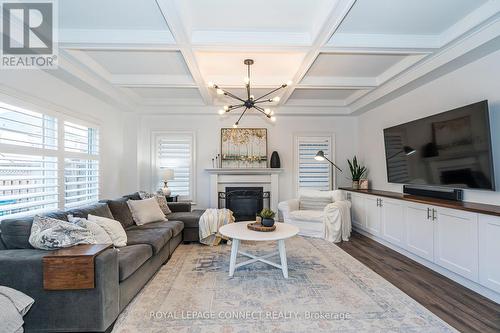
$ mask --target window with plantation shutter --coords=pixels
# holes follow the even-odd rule
[[[303,189],[330,190],[331,176],[330,164],[326,161],[318,161],[314,159],[318,151],[322,150],[327,158],[331,159],[331,144],[332,140],[331,136],[314,136],[303,135],[295,137],[295,152],[296,159],[295,163],[297,184],[297,190]]]
[[[0,153],[0,218],[21,216],[26,214],[26,212],[35,213],[40,213],[58,207],[58,190],[57,167],[57,158],[32,155],[22,155],[16,154]]]
[[[173,132],[169,133],[161,133],[155,135],[155,165],[153,178],[157,179],[155,188],[159,188],[163,186],[161,176],[162,170],[168,168],[174,170],[174,179],[168,181],[168,186],[171,190],[173,195],[179,195],[180,200],[193,200],[194,184],[194,134],[187,132]]]
[[[70,208],[97,201],[99,197],[99,133],[97,128],[89,127],[67,120],[62,116],[55,116],[29,110],[6,104],[0,102],[0,219],[20,217],[26,215],[41,213],[51,210]]]

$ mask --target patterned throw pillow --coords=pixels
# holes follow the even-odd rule
[[[155,197],[160,207],[160,208],[165,215],[172,213],[169,207],[168,206],[165,196],[161,193],[159,192],[155,194],[154,193],[150,193],[143,191],[138,191],[139,195],[141,199],[146,199],[150,198]]]
[[[80,244],[95,244],[96,240],[92,233],[88,230],[72,223],[47,217],[39,216],[34,216],[29,242],[33,247],[38,249],[49,250],[69,247]]]
[[[105,230],[100,226],[97,223],[89,221],[85,218],[75,217],[72,215],[68,215],[68,221],[88,230],[94,235],[96,241],[95,244],[112,244],[113,242],[111,238]]]

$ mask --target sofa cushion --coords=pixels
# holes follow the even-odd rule
[[[127,203],[129,207],[136,225],[142,225],[158,221],[165,220],[165,215],[161,209],[158,202],[155,197],[142,200],[128,200]]]
[[[88,221],[95,223],[103,229],[109,236],[114,246],[119,247],[123,247],[127,245],[127,235],[124,228],[118,221],[104,217],[96,216],[89,214]]]
[[[167,215],[168,220],[175,220],[184,222],[184,227],[187,228],[199,228],[199,220],[202,215],[204,212],[204,210],[195,210],[191,212],[175,212]]]
[[[181,221],[172,221],[168,220],[170,221],[162,221],[154,222],[139,226],[135,225],[126,230],[145,230],[149,229],[162,228],[171,229],[173,233],[173,237],[174,237],[181,233],[184,228],[184,223]]]
[[[90,214],[96,216],[104,217],[112,219],[114,219],[114,218],[110,209],[109,210],[109,206],[105,203],[100,202],[100,203],[93,204],[91,205],[73,209],[67,211],[68,216],[69,215],[73,215],[73,217],[88,218],[89,213]]]
[[[323,219],[323,212],[322,210],[318,211],[310,210],[297,210],[299,211],[294,211],[290,212],[290,218],[292,219],[304,221],[315,222],[322,223]]]
[[[119,269],[119,280],[120,282],[126,279],[131,275],[144,263],[153,255],[152,247],[146,244],[138,244],[136,245],[131,245],[121,248],[118,253]]]
[[[169,228],[154,228],[150,229],[131,229],[127,230],[127,245],[147,244],[151,246],[155,255],[166,245],[173,235],[173,230]]]
[[[32,224],[34,216],[29,216],[29,217],[13,219],[6,219],[0,222],[0,230],[2,239],[6,248],[9,249],[34,249],[29,242]],[[60,220],[67,221],[67,216],[66,212],[60,211],[57,211],[43,215],[45,216],[53,218]]]
[[[133,217],[127,202],[129,199],[124,197],[118,199],[102,201],[105,203],[107,203],[112,214],[114,219],[120,222],[124,228],[134,225]]]

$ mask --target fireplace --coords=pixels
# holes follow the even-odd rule
[[[269,207],[269,192],[264,192],[262,187],[226,187],[224,192],[219,192],[219,207],[223,207],[232,210],[236,221],[242,221],[255,220],[256,214],[260,212],[265,207]],[[267,201],[265,205],[265,201]]]

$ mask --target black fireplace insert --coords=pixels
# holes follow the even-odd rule
[[[268,207],[270,192],[264,192],[262,187],[226,187],[225,192],[219,192],[219,207],[225,206],[223,207],[232,210],[236,221],[242,221],[255,220],[256,215],[264,208],[264,202],[266,199]]]

